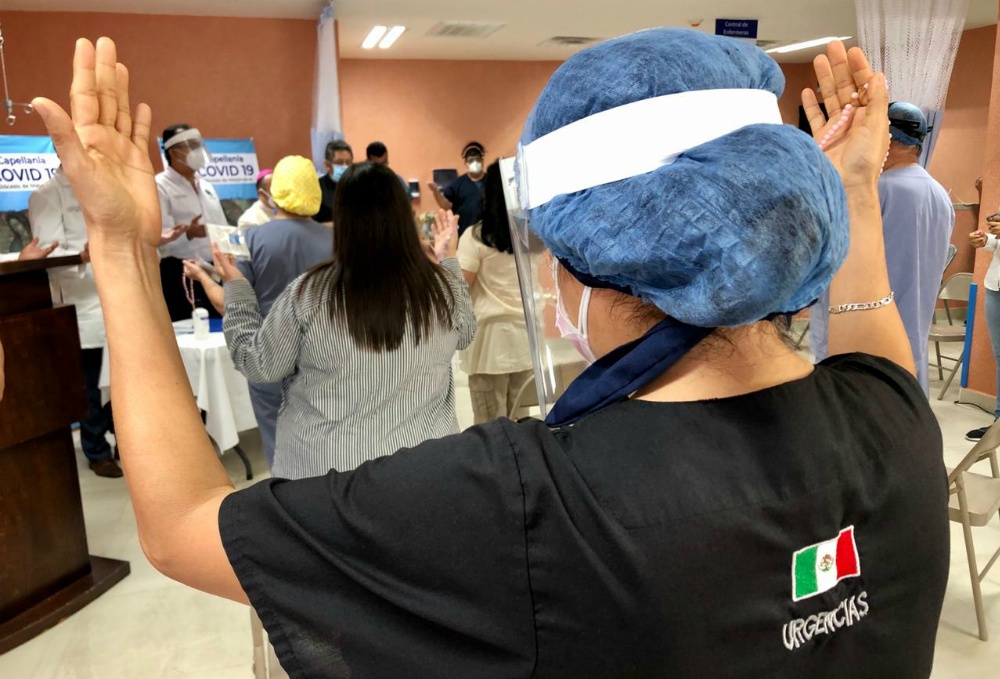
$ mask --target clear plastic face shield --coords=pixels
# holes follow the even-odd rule
[[[175,157],[195,172],[202,169],[212,162],[212,156],[204,143],[203,137],[198,129],[191,128],[171,137],[164,145],[165,152],[175,149]]]
[[[522,299],[527,323],[529,345],[532,355],[537,406],[543,419],[566,388],[588,365],[572,343],[562,338],[556,322],[558,296],[552,255],[541,240],[531,231],[528,211],[521,208],[515,169],[515,158],[500,159],[500,166]],[[532,402],[523,395],[520,400],[523,406]]]

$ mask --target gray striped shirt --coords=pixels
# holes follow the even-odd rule
[[[469,294],[457,260],[451,258],[442,263],[456,301],[451,329],[437,328],[417,346],[409,326],[398,350],[380,353],[358,347],[350,336],[344,320],[333,320],[329,311],[331,291],[306,288],[300,295],[305,276],[298,277],[272,306],[266,319],[262,318],[253,288],[244,280],[225,283],[225,335],[234,364],[250,382],[283,382],[283,400],[277,431],[273,476],[294,479],[353,469],[365,461],[460,431],[456,419],[452,360],[456,350],[468,347],[475,333],[475,319]]]

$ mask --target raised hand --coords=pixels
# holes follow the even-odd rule
[[[970,243],[976,249],[985,247],[988,241],[987,234],[980,231],[976,231],[969,234]]]
[[[39,237],[34,237],[27,246],[20,251],[18,258],[20,260],[35,260],[47,258],[58,246],[59,242],[54,242],[43,248],[39,246]]]
[[[150,247],[159,246],[161,239],[160,211],[148,145],[151,121],[151,109],[143,103],[136,107],[134,119],[130,111],[128,70],[117,59],[115,43],[107,38],[100,38],[96,47],[86,39],[77,40],[73,66],[73,79],[70,95],[72,118],[57,104],[45,98],[36,98],[32,103],[42,118],[60,156],[63,170],[80,202],[95,252],[107,246],[116,247],[131,243],[142,243]]]
[[[458,241],[458,217],[449,210],[438,210],[435,214],[435,223],[433,227],[434,241],[434,252],[439,261],[456,256]]]
[[[841,42],[835,41],[829,44],[827,55],[816,56],[814,67],[827,113],[823,114],[813,90],[808,88],[802,92],[802,102],[814,137],[837,168],[846,186],[875,184],[885,160],[889,145],[888,96],[884,76],[873,72],[862,50],[856,47],[847,52]]]
[[[245,279],[245,277],[236,265],[236,261],[233,255],[222,252],[216,244],[212,244],[213,264],[216,272],[224,283],[232,280]]]

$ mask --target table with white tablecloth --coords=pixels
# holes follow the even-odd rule
[[[247,469],[247,478],[252,478],[252,471],[248,460],[239,445],[239,433],[257,428],[257,424],[251,404],[248,382],[236,369],[229,354],[223,333],[212,333],[205,339],[198,339],[193,334],[179,333],[176,337],[182,360],[198,406],[205,414],[205,425],[207,432],[221,451],[234,450],[242,459]],[[110,392],[110,365],[106,346],[99,385],[107,398]]]

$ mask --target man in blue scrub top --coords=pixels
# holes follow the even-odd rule
[[[920,384],[928,394],[928,336],[933,319],[955,218],[954,208],[947,192],[918,162],[924,139],[929,130],[926,118],[918,106],[904,102],[895,102],[889,108],[891,142],[889,155],[879,182],[879,190],[887,264],[891,287],[911,345]],[[812,309],[810,344],[818,362],[827,356],[828,295],[824,296]]]

